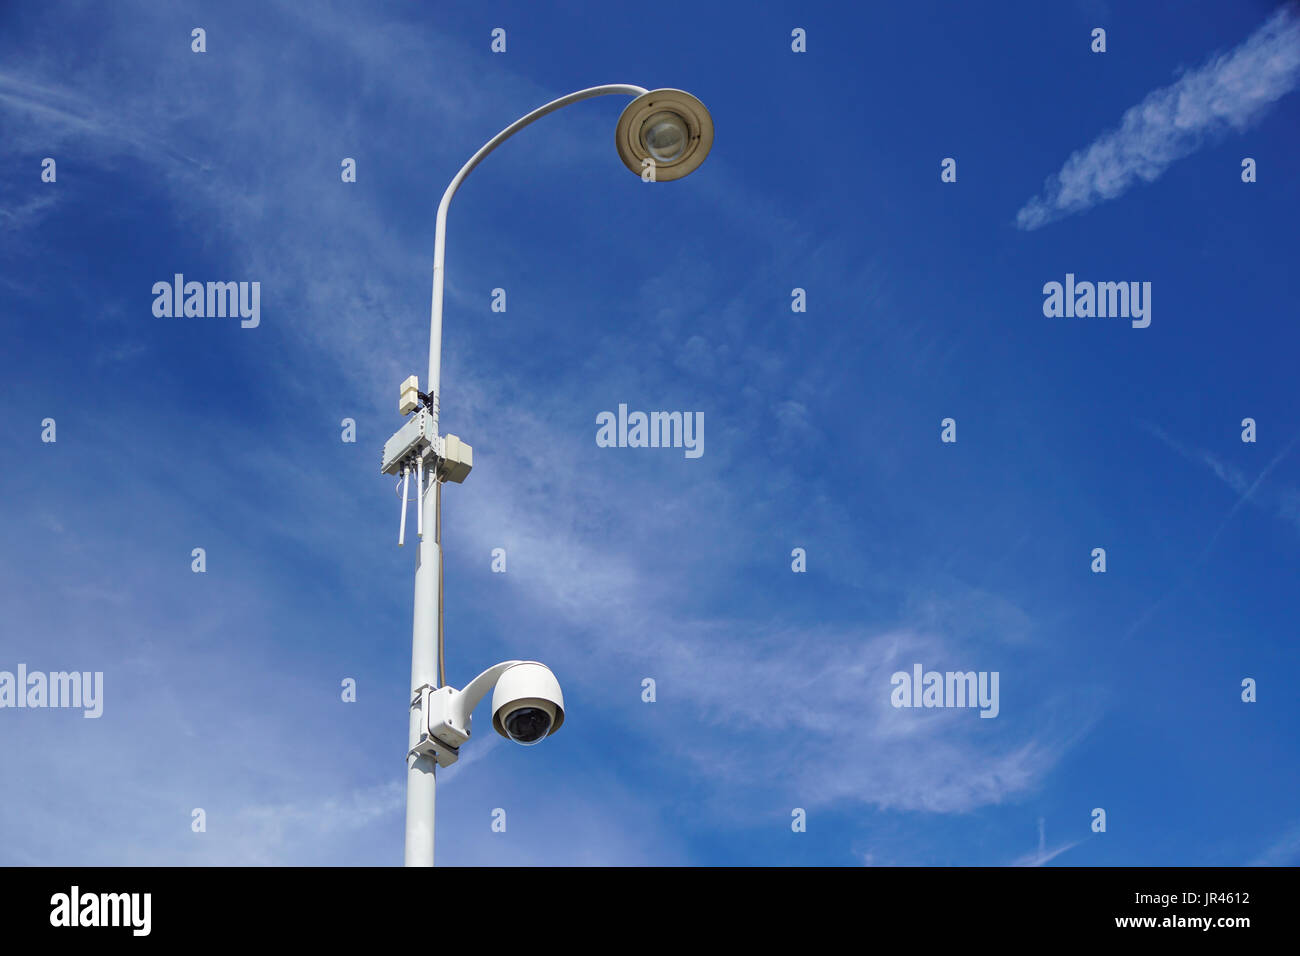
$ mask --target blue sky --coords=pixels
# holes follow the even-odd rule
[[[705,166],[682,182],[646,185],[628,173],[611,147],[621,96],[576,104],[523,131],[474,172],[452,205],[448,236],[442,423],[475,447],[474,473],[445,494],[448,679],[458,686],[498,659],[540,658],[560,677],[568,710],[563,732],[533,749],[491,735],[485,713],[459,764],[439,776],[438,862],[460,864],[1284,864],[1300,862],[1297,612],[1300,608],[1300,409],[1295,398],[1300,18],[1271,4],[1097,3],[833,5],[659,3],[653,19],[634,6],[563,4],[13,4],[0,13],[0,296],[4,317],[0,669],[103,671],[104,711],[0,709],[0,862],[12,864],[393,864],[401,861],[413,550],[396,548],[397,498],[377,467],[403,377],[425,373],[434,212],[446,182],[480,144],[519,115],[566,92],[606,82],[687,88],[709,105],[718,133]],[[595,416],[618,408],[703,412],[706,452],[597,447]],[[1000,712],[891,707],[891,674],[924,668],[1000,673]],[[262,321],[154,317],[152,285],[180,273],[196,281],[260,281]],[[1151,320],[1045,317],[1043,284],[1078,280],[1151,282]],[[342,158],[356,158],[357,182],[340,182]],[[190,51],[192,28],[206,29],[207,53]],[[943,158],[957,160],[957,182],[940,182]],[[57,443],[41,442],[42,419],[57,420]]]

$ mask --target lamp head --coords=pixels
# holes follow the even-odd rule
[[[682,178],[699,167],[710,152],[714,134],[712,119],[705,105],[691,94],[675,89],[657,89],[640,95],[629,103],[620,117],[616,130],[616,145],[620,158],[631,171],[641,177],[647,159],[653,164],[655,181],[669,181]]]

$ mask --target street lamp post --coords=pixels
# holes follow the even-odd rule
[[[405,539],[407,493],[411,477],[415,476],[418,544],[414,600],[405,846],[406,866],[433,866],[437,766],[448,766],[458,758],[459,747],[470,738],[472,710],[493,689],[493,724],[499,733],[528,746],[559,730],[565,716],[559,683],[544,665],[528,661],[506,661],[489,668],[460,690],[446,686],[442,627],[441,486],[445,481],[462,482],[472,467],[472,449],[455,436],[439,433],[441,342],[446,221],[449,203],[464,180],[490,152],[521,129],[561,107],[598,96],[621,94],[635,97],[621,114],[616,131],[616,147],[625,165],[645,181],[671,181],[685,176],[702,164],[713,142],[711,115],[698,99],[678,89],[647,90],[634,85],[612,84],[580,90],[539,107],[508,126],[481,147],[458,172],[444,192],[437,213],[433,271],[427,392],[421,392],[414,376],[402,383],[398,410],[408,419],[384,446],[382,472],[401,477],[402,517],[399,544]]]

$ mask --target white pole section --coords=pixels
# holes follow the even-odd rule
[[[417,509],[417,536],[423,538],[423,514],[424,510],[423,506],[424,486],[423,455],[417,458],[417,498],[421,504]]]
[[[544,105],[521,117],[484,144],[457,173],[443,194],[437,211],[432,284],[428,386],[434,435],[440,435],[440,375],[446,220],[450,201],[465,178],[494,149],[519,130],[563,106],[598,96],[618,94],[636,97],[649,91],[643,87],[625,84],[611,84],[579,90]],[[441,609],[437,580],[441,548],[431,535],[420,539],[415,586],[415,607],[413,629],[410,730],[408,753],[419,741],[421,686],[436,687],[437,625]],[[434,858],[435,762],[432,758],[408,756],[408,780],[405,848],[406,866],[432,866]],[[421,495],[419,508],[433,508],[437,495]]]
[[[404,546],[404,541],[407,513],[407,498],[409,482],[409,466],[403,466],[401,514],[399,529],[399,547]]]
[[[409,718],[407,797],[405,843],[405,865],[410,866],[432,866],[434,862],[434,832],[436,781],[435,775],[436,761],[431,757],[409,755],[419,741],[423,717],[419,689],[427,684],[431,688],[436,687],[436,670],[437,570],[439,562],[439,546],[431,535],[419,539],[415,586],[411,678],[412,687]],[[435,496],[421,494],[418,499],[420,509],[432,508]],[[431,513],[427,520],[435,520]]]

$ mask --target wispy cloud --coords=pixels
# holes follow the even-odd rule
[[[1078,840],[1062,844],[1049,850],[1046,843],[1045,819],[1040,817],[1038,821],[1039,839],[1039,844],[1036,851],[1022,856],[1013,861],[1010,865],[1017,867],[1032,867],[1041,866],[1080,844],[1083,840]]]
[[[1259,119],[1271,104],[1295,88],[1300,79],[1300,21],[1293,7],[1284,7],[1237,48],[1182,76],[1176,83],[1154,91],[1125,113],[1118,128],[1107,132],[1089,146],[1072,154],[1058,173],[1048,179],[1043,192],[1028,202],[1017,214],[1017,226],[1030,231],[1123,194],[1138,181],[1153,182],[1174,162],[1188,156],[1207,142],[1230,131],[1241,131]]]
[[[1300,822],[1292,826],[1248,865],[1255,866],[1279,866],[1294,865],[1300,862]]]
[[[1012,862],[1010,866],[1025,867],[1031,867],[1042,866],[1055,858],[1079,845],[1083,841],[1073,841],[1051,849],[1041,846],[1034,852],[1021,857]]]

